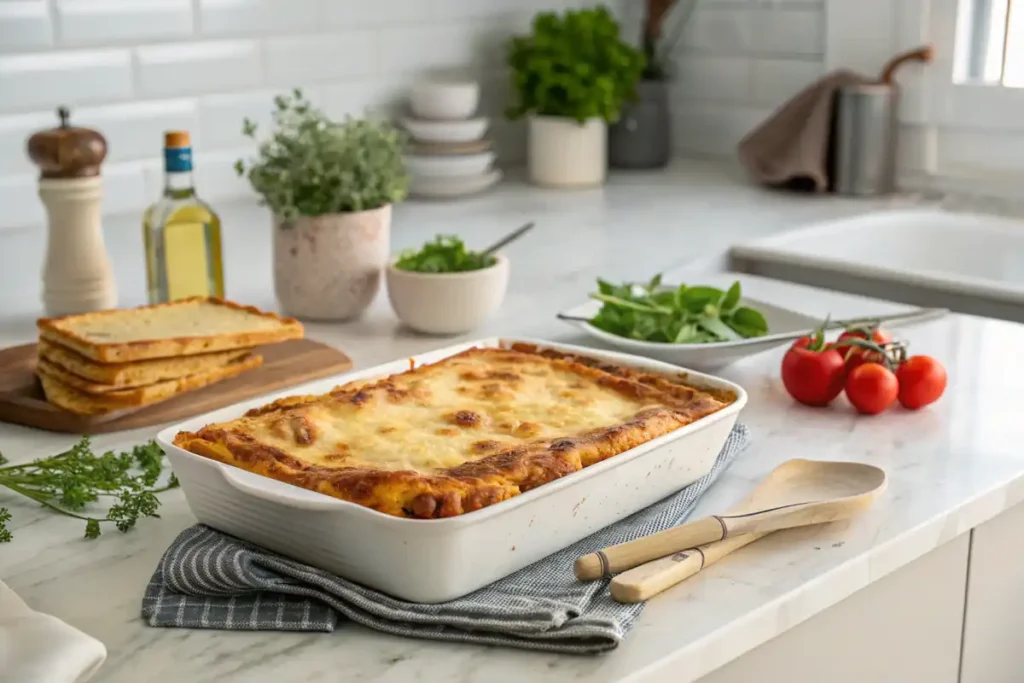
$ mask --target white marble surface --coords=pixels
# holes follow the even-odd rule
[[[233,633],[146,628],[139,619],[140,595],[161,553],[178,532],[194,522],[180,491],[164,494],[160,520],[147,520],[129,535],[108,532],[98,541],[82,540],[80,523],[52,515],[1,490],[0,503],[13,511],[15,541],[0,548],[0,576],[34,608],[52,613],[104,641],[110,653],[96,680],[120,683],[160,680],[227,683],[237,681],[589,681],[692,680],[778,634],[1024,498],[1024,458],[1015,392],[1024,374],[1015,351],[1024,341],[1024,326],[957,316],[905,330],[914,350],[941,358],[952,376],[946,396],[932,408],[915,413],[896,410],[873,418],[857,417],[841,398],[834,409],[818,410],[793,405],[776,378],[781,349],[750,358],[720,373],[747,388],[751,401],[740,418],[752,428],[754,443],[702,501],[697,513],[725,510],[778,462],[791,457],[862,460],[887,467],[892,479],[888,493],[865,515],[850,522],[777,534],[749,547],[653,600],[624,644],[611,654],[585,658],[398,639],[347,624],[332,634]],[[395,247],[410,245],[437,231],[459,231],[481,245],[526,219],[538,219],[539,230],[509,251],[514,267],[509,298],[500,315],[478,333],[524,335],[591,344],[552,315],[584,299],[595,277],[637,278],[718,253],[730,244],[809,221],[868,210],[872,203],[771,194],[740,185],[730,171],[690,163],[664,175],[642,174],[616,177],[605,191],[563,194],[510,186],[493,195],[458,204],[401,206],[395,228]],[[33,339],[42,241],[38,232],[0,237],[0,345]],[[382,296],[365,319],[346,325],[309,325],[308,335],[342,347],[362,366],[451,343],[451,339],[422,338],[399,329]],[[267,222],[258,210],[234,209],[227,213],[229,295],[256,305],[272,307]],[[746,291],[815,316],[856,316],[893,310],[898,306],[742,276]],[[135,224],[107,228],[125,306],[142,301],[142,266]],[[0,451],[16,462],[56,452],[74,439],[0,424]],[[97,447],[125,447],[154,435],[155,428],[96,438]]]

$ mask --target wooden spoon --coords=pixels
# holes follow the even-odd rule
[[[580,581],[605,577],[678,552],[745,534],[762,534],[781,529],[829,522],[848,518],[867,508],[885,489],[888,480],[883,469],[861,463],[794,459],[783,463],[773,470],[745,500],[726,515],[710,516],[580,557],[574,564],[575,575]]]

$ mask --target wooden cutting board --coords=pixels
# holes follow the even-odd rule
[[[47,402],[34,372],[37,347],[34,343],[0,350],[0,422],[9,422],[51,431],[85,435],[107,433],[178,421],[257,396],[349,370],[352,366],[352,360],[342,352],[323,344],[306,339],[299,339],[257,348],[264,359],[263,365],[240,375],[196,390],[183,393],[160,403],[101,415],[83,416],[67,412]]]

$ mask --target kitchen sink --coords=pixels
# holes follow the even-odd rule
[[[959,312],[1024,322],[1024,221],[979,213],[964,213],[935,209],[906,209],[874,212],[855,217],[813,224],[731,248],[729,256],[730,269],[804,284],[931,307],[945,307]]]

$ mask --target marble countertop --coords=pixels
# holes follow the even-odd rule
[[[607,655],[585,658],[402,639],[347,624],[332,634],[240,633],[148,628],[138,618],[142,592],[162,552],[179,531],[195,522],[180,490],[162,495],[161,519],[146,520],[128,535],[109,530],[96,542],[81,539],[81,523],[51,514],[0,490],[0,502],[14,514],[14,542],[0,547],[0,577],[34,608],[55,615],[105,642],[110,654],[96,681],[122,683],[164,679],[225,683],[287,680],[408,681],[694,680],[1024,499],[1024,455],[1019,448],[1022,434],[1009,396],[1021,384],[1024,366],[1001,363],[998,351],[1024,343],[1024,326],[962,315],[905,329],[915,351],[940,357],[952,376],[947,394],[935,407],[915,413],[895,410],[873,418],[858,417],[844,401],[825,411],[792,404],[777,378],[781,349],[749,358],[718,373],[745,386],[751,398],[740,419],[751,427],[753,444],[703,499],[695,514],[725,510],[778,463],[792,457],[860,460],[887,467],[892,479],[887,493],[870,511],[850,522],[780,533],[750,546],[651,601],[623,645]],[[499,315],[474,335],[510,334],[592,344],[553,315],[583,300],[596,277],[645,278],[662,269],[670,278],[727,281],[732,275],[704,271],[732,244],[810,221],[867,211],[879,203],[767,193],[741,184],[731,169],[686,163],[666,173],[616,176],[603,192],[547,193],[511,183],[492,194],[455,204],[406,204],[396,213],[394,247],[410,246],[437,232],[457,232],[482,245],[526,220],[538,220],[538,229],[508,250],[514,268],[508,300]],[[39,231],[0,233],[0,346],[33,340],[43,239]],[[309,336],[344,348],[360,367],[450,344],[454,340],[418,336],[399,328],[382,295],[363,319],[344,325],[308,325]],[[267,217],[251,206],[225,210],[229,296],[273,309]],[[817,316],[856,316],[893,311],[903,306],[743,276],[744,289],[758,298]],[[143,302],[142,265],[137,224],[112,221],[106,228],[124,306]],[[15,463],[60,451],[75,438],[0,424],[0,450]],[[96,437],[97,448],[123,448],[152,437],[156,428]]]

